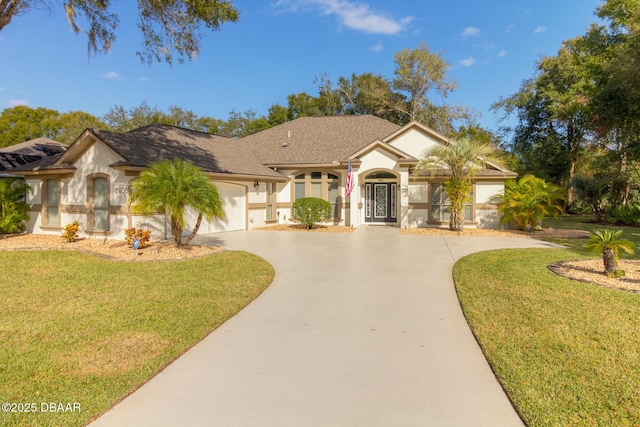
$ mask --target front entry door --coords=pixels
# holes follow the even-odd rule
[[[397,215],[396,198],[397,184],[393,183],[365,183],[365,222],[397,222]]]

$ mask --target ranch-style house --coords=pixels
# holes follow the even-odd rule
[[[247,230],[279,223],[291,223],[292,202],[301,197],[318,197],[331,202],[333,209],[333,224],[351,227],[384,224],[403,228],[447,226],[449,218],[449,205],[444,189],[446,174],[419,175],[412,172],[426,149],[436,144],[451,144],[448,138],[415,121],[401,126],[371,115],[331,117],[306,117],[297,119],[238,140],[165,125],[151,125],[123,133],[86,129],[64,153],[12,169],[12,173],[23,175],[33,191],[28,197],[31,218],[27,226],[27,232],[39,234],[59,234],[64,226],[76,220],[80,222],[83,236],[122,238],[126,227],[151,228],[156,238],[170,237],[169,227],[163,215],[145,217],[132,214],[128,206],[130,183],[151,163],[161,160],[178,158],[192,162],[206,172],[217,186],[223,199],[226,218],[201,224],[200,234],[237,230]],[[494,197],[503,191],[505,179],[516,177],[515,172],[490,164],[475,175],[471,200],[465,211],[466,227],[497,227],[499,220]],[[346,188],[349,163],[352,171],[353,190],[347,195]],[[190,212],[190,225],[194,225],[196,214]]]

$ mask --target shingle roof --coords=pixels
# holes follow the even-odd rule
[[[11,170],[30,169],[30,165],[44,158],[56,155],[65,151],[68,146],[48,138],[38,138],[36,139],[27,141],[2,148],[0,148],[0,171]]]
[[[117,133],[101,130],[92,130],[95,135],[125,159],[118,165],[145,167],[157,161],[175,159],[188,160],[207,172],[278,177],[282,178],[282,174],[264,166],[246,146],[239,141],[234,139],[165,125],[151,125],[124,133]]]
[[[13,153],[27,155],[32,155],[42,157],[52,154],[57,154],[67,149],[67,146],[59,142],[45,137],[35,139],[12,145],[0,149],[0,152],[5,153]]]
[[[302,117],[244,138],[242,142],[248,144],[261,162],[270,165],[299,164],[330,164],[336,161],[346,160],[350,155],[378,139],[383,139],[398,130],[400,126],[383,119],[370,115],[355,116]]]

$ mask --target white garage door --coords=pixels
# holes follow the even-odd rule
[[[245,230],[246,206],[246,187],[242,185],[216,182],[223,204],[223,208],[226,215],[225,220],[214,220],[208,223],[204,217],[199,229],[198,234],[204,234],[227,231]],[[196,212],[189,208],[187,214],[188,230],[185,229],[185,235],[190,234],[196,222],[197,218]]]
[[[217,231],[226,231],[245,230],[246,224],[246,186],[236,184],[224,183],[216,183],[221,197],[223,201],[223,208],[227,219],[220,221],[214,221]]]

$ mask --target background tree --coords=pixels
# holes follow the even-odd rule
[[[571,184],[574,176],[591,177],[598,171],[605,171],[611,178],[608,188],[607,203],[616,209],[638,202],[640,193],[640,78],[637,71],[640,66],[640,3],[634,0],[604,0],[595,13],[603,20],[603,24],[593,24],[585,34],[564,42],[557,55],[541,59],[536,67],[536,75],[523,83],[519,92],[493,105],[505,112],[507,116],[516,114],[517,124],[512,129],[513,139],[505,145],[516,158],[520,173],[531,173],[561,185],[568,189],[568,203],[572,204]],[[585,158],[584,153],[593,153],[594,148],[604,153],[597,165]]]
[[[114,106],[110,108],[108,112],[102,118],[112,131],[117,132],[125,132],[152,124],[157,124],[159,123],[166,124],[165,114],[155,107],[150,106],[147,101],[144,101],[138,106],[133,107],[128,110],[121,106]]]
[[[177,0],[137,0],[138,18],[138,26],[143,36],[143,49],[136,53],[142,61],[148,63],[164,61],[172,65],[175,55],[180,63],[187,59],[194,59],[200,50],[201,30],[203,26],[216,32],[224,22],[237,22],[239,14],[230,0],[201,0],[197,1]],[[119,17],[111,11],[111,0],[10,0],[1,0],[0,5],[0,31],[11,22],[14,17],[24,14],[37,7],[63,7],[68,21],[74,32],[86,34],[88,41],[88,56],[109,51],[116,38],[116,30],[119,23]],[[80,22],[86,22],[86,27],[81,26]]]
[[[369,73],[365,73],[360,75],[353,74],[349,79],[341,76],[338,80],[338,90],[342,101],[345,114],[354,115],[372,114],[390,121],[397,124],[404,124],[408,122],[407,116],[397,111],[393,106],[402,104],[405,100],[404,96],[393,91],[391,82],[386,79],[382,76]]]
[[[227,122],[222,124],[220,130],[220,134],[228,137],[241,138],[253,134],[271,127],[268,119],[264,116],[258,117],[255,110],[248,110],[243,113],[234,109],[231,111]]]
[[[187,161],[176,159],[172,161],[163,161],[150,165],[148,169],[142,172],[138,178],[133,181],[131,194],[129,202],[133,212],[148,216],[163,212],[170,220],[172,237],[177,248],[182,246],[182,233],[187,225],[186,216],[187,207],[190,207],[196,211],[198,216],[192,232],[183,245],[188,245],[198,232],[203,217],[210,221],[216,218],[225,218],[220,196],[217,188],[200,168]]]
[[[446,75],[451,66],[444,60],[440,54],[431,52],[427,43],[420,43],[417,49],[404,49],[394,55],[394,61],[396,65],[395,76],[392,82],[394,89],[404,96],[405,102],[394,102],[393,108],[407,117],[408,121],[417,120],[444,134],[449,134],[454,127],[452,122],[466,117],[466,110],[462,108],[453,108],[434,102],[434,98],[439,97],[443,99],[457,87],[457,83]]]
[[[416,167],[416,172],[435,175],[439,174],[446,177],[445,189],[451,206],[449,229],[455,231],[462,231],[464,226],[464,206],[469,199],[473,180],[477,172],[489,163],[498,166],[502,166],[502,155],[493,145],[483,141],[469,139],[465,138],[451,142],[446,145],[435,145],[423,153],[423,158]]]
[[[601,174],[590,176],[576,176],[573,180],[573,186],[580,201],[588,207],[591,213],[595,215],[595,222],[601,222],[605,211],[605,206],[607,201],[607,197],[609,193],[609,180]]]
[[[268,117],[267,119],[271,128],[281,124],[285,123],[289,120],[288,111],[287,107],[277,104],[273,104],[268,111]]]
[[[166,113],[155,107],[150,106],[146,100],[139,105],[126,110],[123,106],[113,106],[102,118],[111,131],[118,132],[125,132],[142,127],[154,124],[164,124],[199,131],[210,133],[222,133],[225,123],[221,120],[205,117],[198,116],[190,110],[186,110],[176,106],[170,106],[167,113]]]
[[[59,127],[58,132],[52,139],[65,144],[69,145],[74,142],[85,129],[90,128],[108,130],[108,126],[100,119],[88,113],[81,111],[72,111],[74,112],[62,113],[59,117]]]
[[[60,131],[60,115],[58,111],[45,108],[39,108],[33,109],[26,106],[17,106],[10,108],[4,109],[0,114],[0,147],[4,147],[18,143],[42,137],[55,139]]]
[[[44,108],[38,108],[34,109],[27,106],[17,106],[3,110],[0,114],[0,147],[8,146],[42,137],[49,138],[65,144],[70,144],[87,128],[109,129],[107,125],[98,118],[90,114],[80,111],[70,112],[61,114],[55,110]]]
[[[568,190],[568,204],[572,203],[571,188],[571,181],[576,172],[576,166],[585,147],[590,143],[588,122],[589,118],[588,99],[590,80],[587,72],[580,62],[579,57],[571,48],[571,43],[565,43],[556,56],[543,58],[537,64],[537,75],[533,78],[525,81],[517,93],[494,104],[492,108],[503,111],[506,117],[516,115],[517,123],[513,129],[507,129],[513,132],[513,140],[509,145],[510,151],[519,157],[520,173],[532,173],[537,176],[563,186]]]

